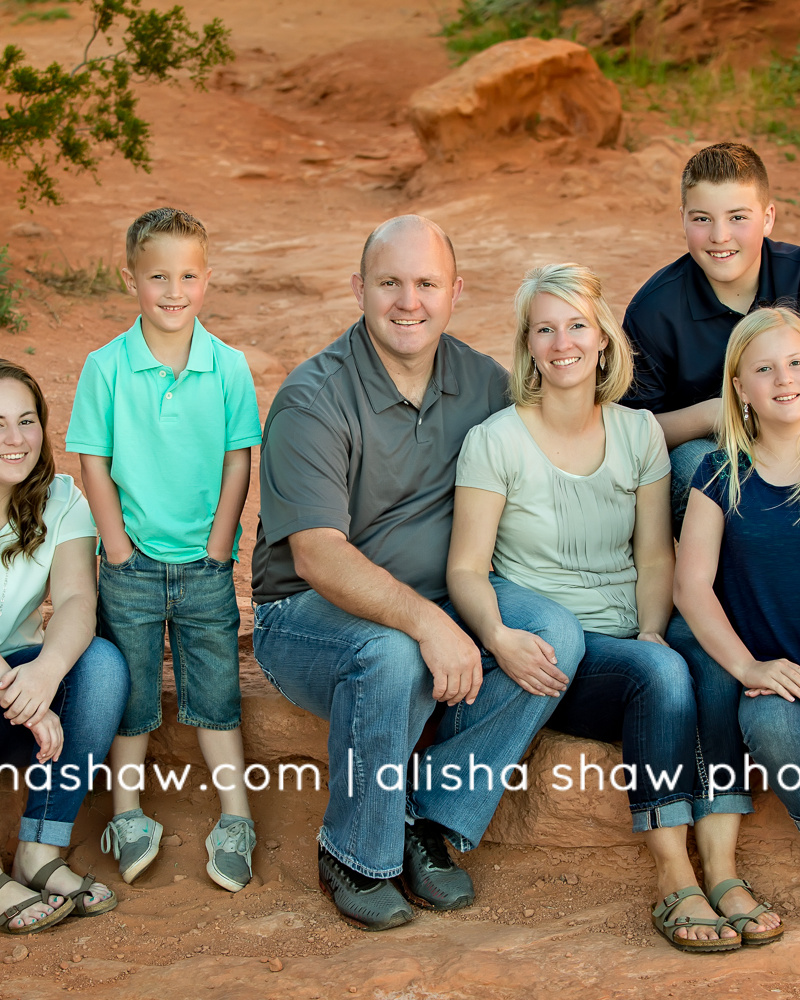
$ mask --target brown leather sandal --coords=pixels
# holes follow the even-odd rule
[[[73,902],[75,915],[82,917],[96,916],[109,911],[118,905],[118,899],[115,893],[109,889],[111,895],[107,898],[87,906],[85,897],[92,894],[92,886],[96,880],[93,874],[89,873],[83,878],[79,888],[67,893],[57,893],[65,896]],[[52,874],[61,867],[69,867],[62,858],[56,858],[44,865],[30,880],[30,887],[45,892],[46,883]],[[56,894],[51,889],[49,894]]]
[[[0,916],[0,933],[5,933],[11,935],[24,935],[41,931],[53,926],[71,913],[75,906],[74,901],[66,896],[62,905],[53,908],[53,912],[35,919],[33,923],[14,928],[9,926],[11,920],[21,915],[22,911],[28,907],[37,903],[50,906],[49,897],[62,894],[43,890],[34,894],[22,902],[13,905],[4,910]],[[0,873],[0,888],[9,883],[14,882],[22,888],[27,888],[5,873]]]

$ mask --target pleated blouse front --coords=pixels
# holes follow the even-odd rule
[[[662,431],[651,413],[608,403],[602,409],[606,438],[605,458],[599,468],[589,476],[575,476],[554,466],[539,448],[512,404],[468,432],[459,459],[456,484],[501,493],[507,500],[499,522],[493,561],[495,571],[501,576],[552,599],[574,613],[586,630],[627,638],[638,633],[632,539],[635,520],[636,489],[666,476],[671,469]]]

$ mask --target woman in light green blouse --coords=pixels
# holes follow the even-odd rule
[[[459,461],[453,530],[448,571],[449,594],[460,615],[510,676],[532,693],[543,697],[537,661],[541,654],[541,640],[503,625],[490,581],[491,572],[556,601],[576,615],[584,630],[586,654],[573,681],[548,725],[579,736],[622,742],[634,832],[643,832],[656,864],[660,902],[653,911],[653,924],[675,947],[696,952],[739,948],[742,938],[710,904],[697,884],[686,850],[687,825],[695,820],[695,752],[697,716],[691,678],[685,661],[664,639],[672,610],[673,544],[670,524],[669,459],[662,431],[651,412],[618,406],[633,377],[629,342],[603,298],[598,277],[578,264],[559,264],[529,270],[516,297],[517,329],[511,385],[512,405],[468,432]],[[716,867],[713,852],[705,853],[706,879],[711,886],[736,874]],[[752,931],[771,935],[772,914],[751,923]]]

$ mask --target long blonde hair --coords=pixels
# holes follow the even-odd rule
[[[737,511],[741,498],[741,485],[752,472],[755,458],[755,445],[759,436],[760,426],[758,414],[749,407],[749,417],[745,421],[743,405],[735,386],[733,379],[739,376],[742,355],[751,342],[763,333],[787,326],[800,334],[800,315],[791,309],[782,307],[756,309],[741,319],[734,328],[729,339],[725,356],[722,395],[722,423],[718,438],[719,447],[726,455],[716,474],[728,479],[728,505],[732,512]],[[800,482],[791,492],[788,502],[792,503],[800,500]],[[741,455],[747,459],[748,469],[742,478],[739,467]]]
[[[541,378],[534,375],[534,363],[529,350],[530,312],[534,298],[540,294],[551,294],[561,299],[582,313],[587,315],[609,339],[604,349],[606,362],[605,371],[598,366],[595,399],[596,404],[616,402],[623,397],[631,383],[633,375],[633,360],[631,347],[627,337],[611,311],[603,296],[600,278],[588,267],[574,263],[548,264],[527,271],[515,297],[516,325],[513,362],[510,376],[509,395],[513,402],[522,405],[540,405],[542,398]]]

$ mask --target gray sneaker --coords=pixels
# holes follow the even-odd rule
[[[320,888],[334,903],[349,924],[368,931],[380,931],[404,924],[413,918],[413,912],[391,880],[371,878],[353,870],[339,861],[319,844],[318,859]]]
[[[221,828],[219,820],[206,839],[205,844],[208,854],[207,872],[213,881],[234,893],[245,887],[252,877],[252,852],[256,842],[256,835],[251,825],[243,819]]]
[[[408,898],[418,906],[440,910],[453,910],[471,905],[474,900],[474,888],[469,874],[455,864],[449,855],[440,826],[430,820],[417,819],[413,825],[407,824],[405,836],[404,865],[401,880]]]
[[[139,809],[120,814],[109,822],[101,836],[101,850],[105,853],[112,851],[114,858],[118,859],[120,875],[126,883],[130,883],[146,870],[158,853],[163,828],[161,824],[146,816]]]

